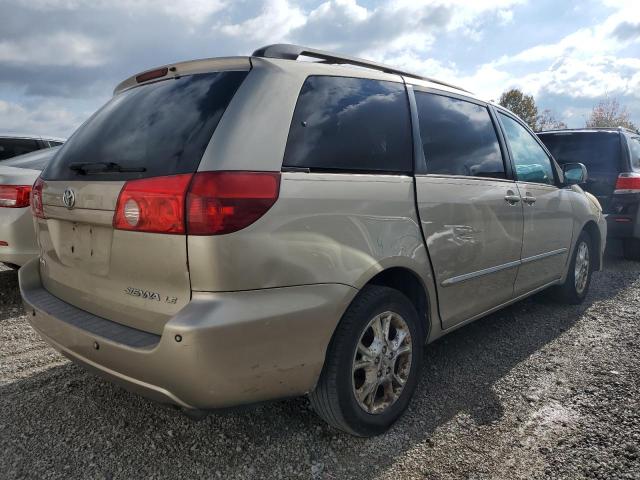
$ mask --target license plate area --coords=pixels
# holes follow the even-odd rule
[[[63,220],[50,220],[49,229],[51,233],[56,253],[61,263],[66,266],[80,269],[96,275],[104,276],[108,274],[113,230],[109,227]]]

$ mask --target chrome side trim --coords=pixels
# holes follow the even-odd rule
[[[517,260],[508,263],[465,274],[454,277],[445,280],[440,284],[443,286],[448,286],[468,280],[493,273],[503,270],[516,267],[521,264],[521,260]]]
[[[556,250],[540,254],[525,258],[521,260],[521,264],[525,264],[529,263],[546,258],[551,256],[563,254],[569,250],[566,248],[562,248]]]
[[[444,287],[448,286],[479,277],[498,272],[503,270],[513,268],[525,264],[540,260],[551,256],[563,254],[569,250],[566,248],[562,248],[553,251],[547,252],[522,259],[491,267],[477,271],[464,274],[446,279],[440,284]]]

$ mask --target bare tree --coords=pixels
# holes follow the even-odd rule
[[[586,127],[590,128],[597,127],[624,127],[636,131],[639,129],[631,121],[629,112],[625,106],[621,106],[617,99],[611,98],[607,96],[593,107],[590,117],[586,121]]]
[[[549,109],[544,109],[537,119],[536,131],[544,131],[558,129],[566,129],[567,125],[562,121],[557,119],[555,113]]]

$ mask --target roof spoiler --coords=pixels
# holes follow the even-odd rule
[[[251,56],[257,57],[292,60],[296,60],[301,56],[316,58],[328,63],[337,64],[342,64],[358,66],[372,69],[387,73],[400,75],[418,79],[470,93],[469,91],[458,86],[427,77],[408,72],[386,65],[360,58],[330,52],[302,46],[291,44],[273,44],[256,49]]]

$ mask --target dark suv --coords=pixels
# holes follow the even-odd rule
[[[590,128],[552,131],[538,133],[539,137],[560,164],[579,162],[585,164],[588,170],[588,179],[585,189],[597,197],[607,218],[609,237],[622,239],[625,258],[640,261],[640,134],[624,128]]]

